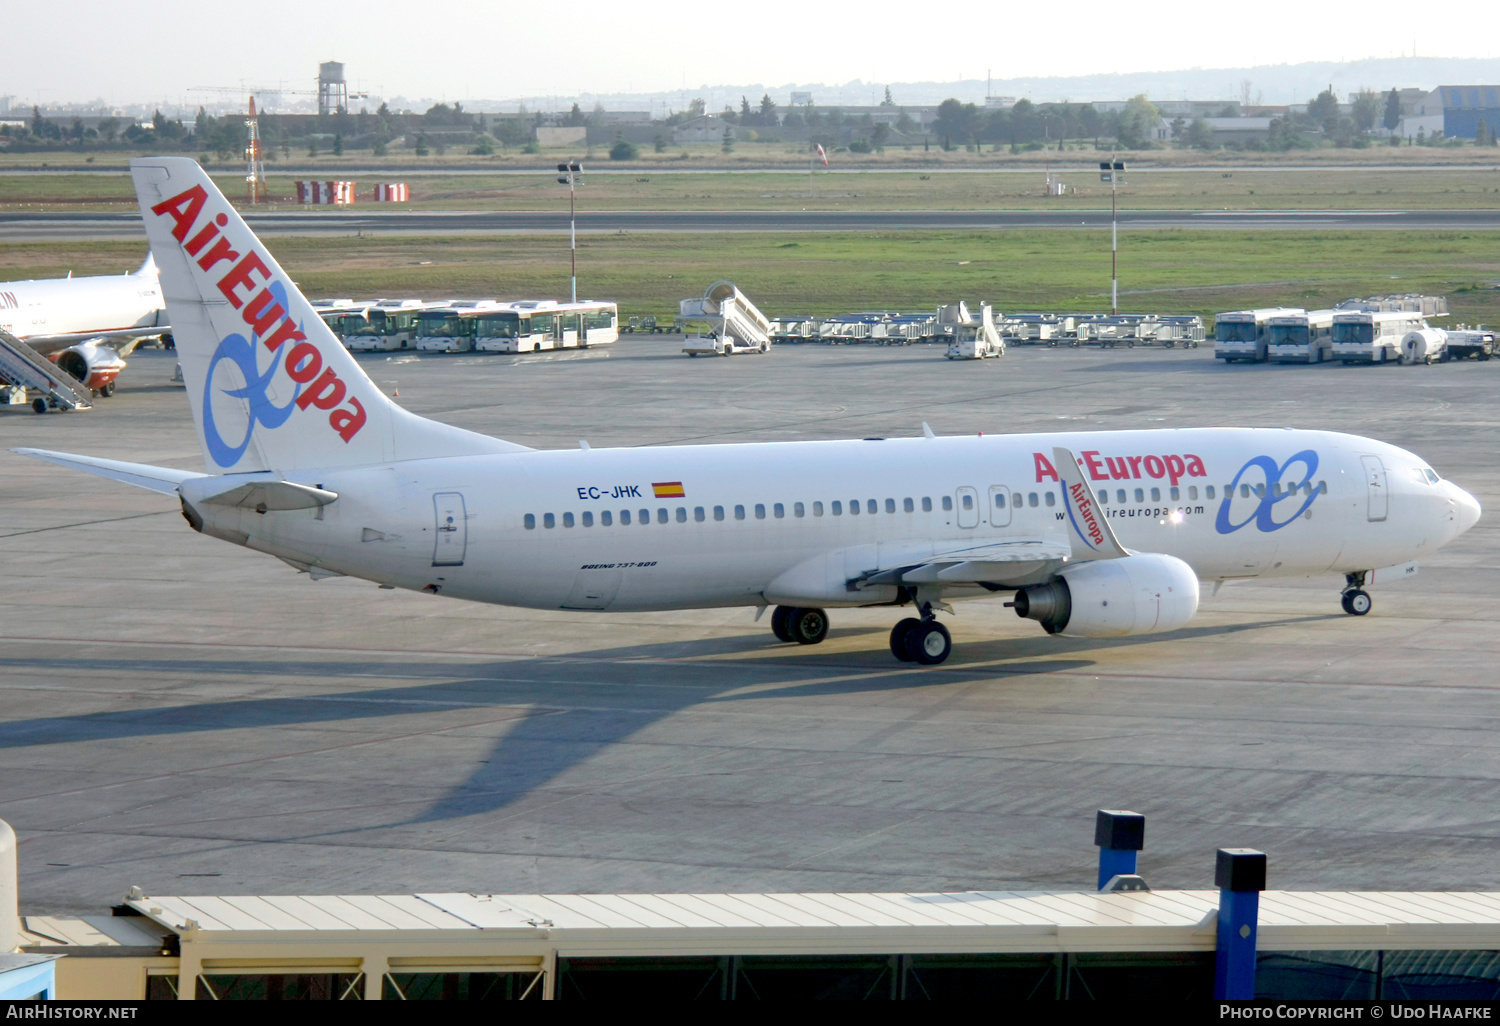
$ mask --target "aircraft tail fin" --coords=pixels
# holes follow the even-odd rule
[[[377,465],[401,460],[527,451],[526,447],[421,418],[396,405],[373,383],[199,165],[188,157],[133,158],[131,171],[161,285],[196,426],[209,470],[218,474]]]
[[[149,276],[154,278],[158,276],[157,268],[153,254],[149,252],[141,265],[134,274],[136,277]]]

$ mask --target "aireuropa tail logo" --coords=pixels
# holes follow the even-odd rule
[[[216,284],[219,291],[240,314],[251,336],[229,333],[220,342],[210,363],[203,403],[205,430],[211,455],[221,467],[233,467],[248,446],[257,424],[277,428],[290,417],[294,408],[327,410],[329,427],[347,444],[367,422],[366,410],[333,369],[326,366],[318,345],[308,340],[301,322],[293,320],[286,284],[272,278],[266,261],[250,246],[241,254],[222,230],[230,221],[225,212],[203,218],[208,197],[203,185],[196,185],[150,208],[154,214],[174,220],[173,236],[205,273],[223,261],[230,265]],[[226,360],[239,368],[244,384],[218,390],[221,394],[246,401],[248,419],[243,440],[233,445],[223,439],[214,416],[215,370]],[[293,382],[292,398],[280,407],[271,401],[272,381],[280,370]],[[256,341],[273,355],[267,368],[261,369]]]
[[[1309,448],[1294,454],[1278,465],[1269,455],[1255,456],[1243,465],[1227,488],[1216,518],[1216,531],[1221,534],[1230,534],[1253,523],[1262,532],[1276,531],[1287,526],[1308,511],[1320,493],[1320,487],[1313,479],[1319,464],[1319,455]],[[1283,515],[1278,520],[1278,509]]]

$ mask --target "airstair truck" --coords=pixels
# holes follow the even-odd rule
[[[771,345],[771,323],[731,281],[722,280],[710,285],[702,297],[680,301],[680,319],[700,321],[708,326],[708,333],[701,332],[685,339],[683,352],[690,356],[705,355],[731,355],[739,353],[768,352]]]
[[[939,323],[952,324],[953,334],[945,356],[949,359],[982,359],[988,357],[1004,355],[1006,346],[997,329],[990,304],[982,303],[979,317],[970,316],[966,304],[960,303],[941,307],[938,313]]]

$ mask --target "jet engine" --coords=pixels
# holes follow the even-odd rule
[[[86,341],[61,351],[52,358],[59,368],[102,396],[108,396],[113,393],[117,376],[126,364],[114,348],[96,341]]]
[[[1118,559],[1083,563],[1063,569],[1047,583],[1019,589],[1011,605],[1021,617],[1038,620],[1049,634],[1077,637],[1100,638],[1169,631],[1185,625],[1195,614],[1199,599],[1199,584],[1195,572],[1182,560],[1165,554],[1137,554]]]

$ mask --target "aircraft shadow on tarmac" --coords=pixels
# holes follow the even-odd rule
[[[323,681],[419,678],[416,683],[392,687],[354,685],[342,692],[245,699],[18,720],[0,723],[0,748],[86,743],[226,730],[270,729],[468,709],[514,710],[513,726],[495,741],[487,759],[474,762],[468,777],[413,815],[362,824],[354,830],[374,830],[451,820],[496,812],[542,788],[592,756],[680,712],[748,701],[859,694],[990,681],[1090,670],[1098,664],[1086,655],[1109,648],[1165,640],[1164,635],[1080,642],[1050,638],[1005,639],[955,647],[956,658],[938,669],[891,663],[884,645],[824,654],[807,648],[776,645],[758,634],[710,641],[644,645],[593,651],[574,656],[506,660],[473,666],[371,660],[338,664],[308,660],[43,659],[30,662],[36,668],[65,672],[187,676],[208,681],[259,676]],[[1209,637],[1330,619],[1318,616],[1181,630],[1173,638]],[[732,665],[736,677],[732,687],[715,680]],[[835,633],[843,637],[873,632],[850,627]],[[473,724],[455,723],[432,731],[461,730]],[[410,736],[413,724],[404,724],[399,734]],[[12,794],[4,804],[28,800]]]

